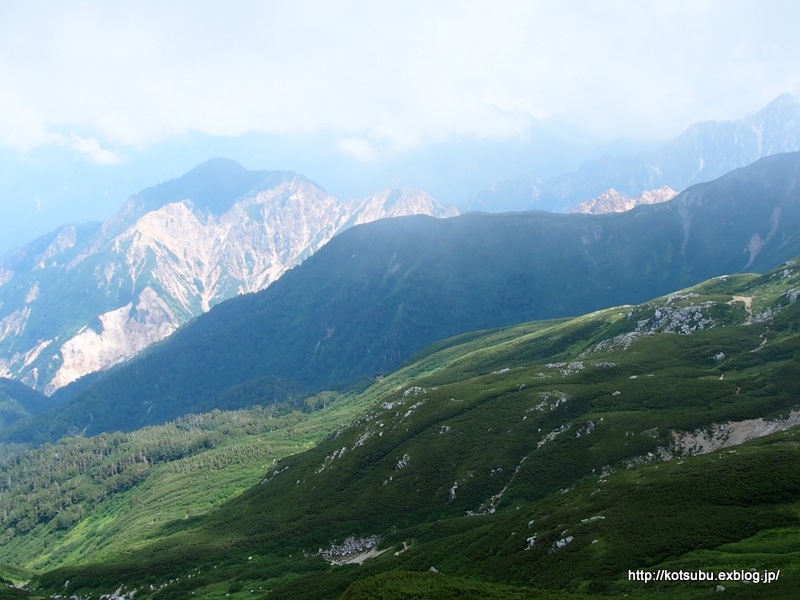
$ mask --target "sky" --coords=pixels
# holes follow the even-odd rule
[[[0,177],[15,179],[14,185],[0,186],[0,216],[21,214],[20,201],[28,204],[28,223],[49,204],[24,177],[42,178],[41,171],[67,159],[77,164],[64,169],[67,192],[51,195],[49,206],[59,205],[58,217],[85,216],[78,172],[111,180],[143,156],[190,132],[229,137],[256,131],[282,140],[324,138],[335,155],[372,167],[430,147],[467,139],[472,142],[524,140],[536,124],[547,123],[590,146],[623,139],[647,142],[672,139],[695,121],[733,119],[758,110],[781,93],[800,93],[800,36],[796,36],[800,5],[790,2],[648,0],[570,0],[397,2],[363,1],[112,2],[41,2],[0,0]],[[104,219],[123,194],[122,183],[102,208],[94,185],[92,210]],[[295,165],[252,165],[248,168],[291,168]],[[131,187],[144,181],[127,174]],[[146,176],[166,176],[154,168]],[[37,163],[41,170],[18,167]]]

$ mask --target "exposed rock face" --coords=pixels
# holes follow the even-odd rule
[[[89,373],[112,366],[169,335],[184,322],[231,296],[262,290],[346,228],[381,218],[417,214],[445,217],[458,215],[455,207],[444,207],[422,192],[408,189],[388,190],[362,200],[339,201],[302,176],[288,173],[249,172],[231,161],[214,161],[202,165],[182,178],[135,194],[112,219],[87,231],[73,226],[65,227],[17,253],[0,273],[0,376],[17,378],[48,394]],[[221,196],[209,197],[208,187],[223,187]],[[210,179],[221,174],[228,178],[224,187]]]
[[[723,424],[716,424],[692,431],[672,431],[672,443],[657,448],[655,453],[637,456],[623,461],[627,468],[634,468],[657,461],[670,461],[705,454],[732,447],[800,425],[800,411],[794,410],[785,418],[769,420],[763,418],[749,419],[741,421],[729,421]],[[611,472],[612,468],[608,466],[602,470]]]
[[[673,432],[674,443],[670,451],[677,457],[691,456],[709,453],[720,449],[738,445],[800,424],[800,411],[792,411],[786,419],[766,420],[761,418],[738,421],[732,421],[719,425],[715,424],[708,428],[690,432]]]
[[[174,331],[178,325],[178,320],[166,304],[150,287],[146,287],[141,293],[135,306],[132,302],[120,308],[100,315],[101,331],[96,333],[91,327],[86,327],[62,345],[60,351],[63,362],[53,377],[44,388],[44,392],[48,394],[90,372],[107,368],[139,352],[155,341],[162,339]]]
[[[341,545],[333,544],[327,549],[320,548],[313,556],[320,556],[329,562],[339,565],[344,564],[362,564],[365,559],[379,555],[386,550],[378,552],[376,548],[381,539],[376,535],[360,538],[353,536],[347,537]]]
[[[13,312],[0,320],[0,341],[12,335],[19,335],[24,329],[28,318],[30,314],[30,308],[26,306],[21,309]]]
[[[655,204],[671,200],[678,193],[668,186],[664,186],[660,189],[645,191],[636,198],[630,198],[621,194],[612,188],[602,194],[598,197],[579,204],[567,211],[571,213],[596,214],[602,214],[616,212],[625,212],[641,204]]]

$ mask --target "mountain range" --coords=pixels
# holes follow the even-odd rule
[[[800,578],[798,441],[800,426],[800,152],[771,155],[708,182],[691,185],[670,200],[599,214],[604,196],[582,213],[471,213],[444,219],[413,212],[453,215],[418,191],[396,190],[358,201],[339,202],[297,173],[248,171],[230,161],[214,160],[180,178],[140,192],[106,223],[63,228],[31,245],[3,267],[2,330],[19,355],[9,364],[44,389],[73,361],[125,346],[132,351],[110,368],[48,388],[50,398],[13,380],[0,379],[0,561],[0,578],[26,587],[0,589],[8,597],[273,599],[452,598],[533,598],[670,597],[794,598]],[[643,583],[628,574],[700,570],[781,575],[769,586],[717,580]],[[160,341],[136,347],[136,331],[165,332]],[[631,199],[606,193],[609,206]],[[39,345],[24,353],[23,336]]]
[[[459,211],[443,207],[421,192],[404,189],[382,192],[360,201],[335,199],[305,177],[286,171],[248,171],[234,162],[215,158],[179,178],[135,193],[107,223],[65,226],[21,249],[0,267],[0,376],[12,377],[50,395],[82,377],[124,361],[222,300],[266,287],[346,227],[383,217],[413,214],[452,216]],[[523,186],[534,186],[522,194],[539,200],[518,202],[519,183],[501,184],[492,193],[503,201],[495,206],[489,197],[466,205],[489,209],[538,207],[563,210],[581,201],[572,211],[601,212],[627,210],[640,203],[658,202],[670,196],[671,188],[647,191],[667,183],[676,189],[711,178],[767,154],[798,148],[798,103],[786,93],[759,112],[736,121],[698,123],[673,142],[653,152],[626,159],[604,159],[584,164],[578,171],[541,183],[529,178]]]
[[[606,157],[586,162],[576,171],[540,181],[533,173],[521,178],[499,182],[475,194],[461,205],[466,210],[486,210],[491,211],[535,209],[564,212],[576,205],[597,197],[612,188],[624,196],[635,198],[643,192],[668,186],[677,191],[698,183],[710,181],[768,155],[800,150],[800,103],[791,94],[782,94],[758,112],[733,121],[708,121],[695,123],[676,139],[651,152],[643,152],[634,156]]]
[[[767,270],[800,253],[800,152],[770,156],[711,182],[690,187],[672,200],[619,213],[596,215],[533,212],[500,214],[471,213],[448,219],[414,216],[380,220],[345,231],[265,290],[225,301],[135,359],[117,367],[79,391],[58,410],[12,426],[1,433],[3,441],[26,442],[55,440],[66,434],[123,431],[165,422],[186,413],[296,401],[325,389],[346,389],[352,382],[391,371],[417,351],[445,337],[537,319],[572,316],[620,304],[634,303],[720,275]]]
[[[361,200],[338,201],[308,179],[290,172],[249,171],[231,160],[212,159],[179,178],[135,193],[112,218],[101,225],[65,226],[16,252],[0,269],[0,376],[12,377],[49,394],[83,376],[121,362],[176,330],[179,326],[227,298],[264,289],[339,233],[354,225],[386,217],[415,214],[445,217],[458,214],[454,208],[443,207],[422,192],[406,189],[388,190]]]

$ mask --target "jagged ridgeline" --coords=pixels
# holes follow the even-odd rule
[[[677,138],[650,152],[643,152],[635,156],[609,156],[585,162],[578,170],[542,182],[531,175],[521,179],[499,182],[477,193],[464,204],[465,209],[483,209],[487,207],[501,207],[505,210],[529,210],[533,208],[545,210],[566,211],[578,204],[602,195],[608,191],[634,198],[646,191],[668,186],[677,191],[699,183],[709,181],[771,154],[800,150],[800,102],[790,94],[782,94],[761,110],[736,121],[706,121],[693,124]]]
[[[428,590],[432,597],[565,598],[574,593],[695,598],[715,593],[717,582],[645,583],[627,580],[631,570],[781,571],[780,580],[770,586],[725,582],[726,594],[735,598],[793,598],[800,580],[800,524],[795,507],[800,497],[800,260],[791,260],[770,273],[722,276],[636,306],[619,306],[572,319],[531,323],[448,339],[431,346],[363,392],[352,392],[327,406],[327,422],[344,422],[337,415],[360,413],[308,451],[281,458],[261,474],[259,483],[203,518],[173,521],[143,534],[127,533],[129,551],[95,556],[82,566],[68,566],[42,574],[35,583],[45,591],[81,595],[134,591],[137,598],[217,597],[258,592],[269,598],[332,598],[403,597],[402,590]],[[67,534],[59,549],[79,542],[79,534]]]
[[[49,395],[83,376],[117,364],[171,333],[180,325],[218,303],[237,294],[262,290],[328,241],[334,234],[356,224],[398,215],[425,214],[441,217],[457,214],[456,209],[443,207],[421,191],[408,189],[388,190],[361,200],[339,201],[303,176],[288,171],[250,171],[230,159],[211,159],[179,178],[146,189],[130,197],[117,213],[103,224],[63,227],[16,252],[0,269],[0,376],[13,377]]]
[[[224,302],[137,359],[116,368],[58,411],[3,433],[6,442],[54,440],[69,432],[123,431],[167,421],[189,412],[295,400],[317,391],[392,370],[413,353],[444,337],[536,319],[572,316],[618,304],[640,302],[720,274],[766,270],[800,253],[800,178],[800,153],[771,156],[712,182],[687,189],[669,202],[611,215],[565,215],[537,212],[492,215],[472,213],[445,220],[418,216],[377,221],[345,231],[266,290]]]

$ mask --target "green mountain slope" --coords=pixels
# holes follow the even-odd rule
[[[363,393],[340,394],[328,391],[304,401],[302,411],[288,405],[186,416],[164,426],[150,427],[130,433],[69,438],[6,459],[0,466],[0,524],[4,533],[0,547],[0,560],[32,568],[49,568],[85,560],[97,561],[164,535],[162,524],[199,516],[263,479],[264,471],[279,459],[310,447],[330,432],[331,424],[355,421],[388,387],[397,384],[397,374]],[[495,342],[551,325],[545,322],[485,334],[480,332],[439,343],[429,357],[415,362],[399,376],[401,381],[441,364],[447,357],[458,356],[476,336],[484,343]]]
[[[575,315],[622,303],[638,302],[721,274],[770,268],[800,252],[800,153],[767,157],[716,181],[689,188],[672,201],[615,215],[560,215],[536,212],[493,215],[473,213],[441,221],[420,216],[381,221],[347,230],[263,292],[233,299],[218,306],[139,358],[115,369],[58,411],[2,434],[5,441],[39,441],[57,438],[71,431],[92,434],[165,422],[186,413],[219,408],[229,409],[296,398],[361,377],[390,371],[410,355],[443,337],[530,320]]]
[[[57,405],[55,401],[17,381],[0,377],[0,427],[7,426],[23,418],[43,413]]]
[[[800,261],[790,261],[769,274],[719,277],[641,305],[612,308],[565,321],[525,325],[443,341],[349,401],[368,408],[359,418],[337,429],[315,448],[279,460],[258,484],[203,519],[165,525],[149,545],[107,557],[103,562],[53,570],[37,580],[47,590],[82,594],[108,592],[123,584],[139,597],[219,597],[262,590],[271,598],[357,598],[378,590],[423,585],[418,576],[401,573],[435,568],[446,577],[472,577],[500,593],[537,595],[530,588],[580,593],[693,598],[715,592],[716,582],[662,584],[628,581],[628,571],[659,569],[782,570],[779,582],[759,589],[763,597],[790,598],[798,582],[800,480],[797,471],[800,404]],[[439,597],[456,597],[470,582],[458,579],[438,588]],[[731,595],[751,593],[744,583],[724,583]]]

